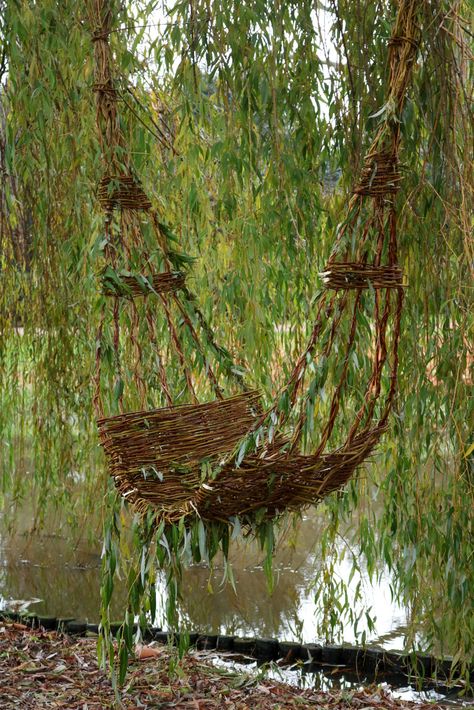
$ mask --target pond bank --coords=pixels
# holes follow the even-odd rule
[[[126,681],[115,697],[109,677],[97,667],[95,638],[79,638],[40,628],[33,629],[19,622],[0,622],[0,706],[6,710],[20,707],[24,710],[56,709],[83,710],[102,710],[115,707],[132,708],[175,708],[179,710],[225,708],[240,710],[275,710],[279,708],[313,707],[322,710],[338,710],[370,708],[374,710],[395,710],[416,708],[420,710],[440,708],[432,703],[415,705],[395,699],[382,688],[373,686],[363,689],[320,691],[294,688],[276,680],[234,672],[213,666],[206,657],[206,652],[189,652],[178,665],[177,651],[170,646],[150,646],[137,649],[137,658],[130,662]]]
[[[410,678],[418,680],[418,685],[435,686],[448,693],[447,685],[458,677],[457,667],[452,668],[452,657],[440,659],[425,653],[404,653],[400,651],[389,651],[377,646],[357,646],[346,644],[301,643],[268,638],[229,635],[165,631],[157,627],[149,627],[145,632],[145,641],[222,653],[229,653],[248,661],[252,659],[260,664],[278,661],[281,666],[285,667],[297,664],[304,667],[304,673],[325,672],[329,674],[345,673],[354,677],[358,683],[384,680],[394,686],[404,685]],[[98,634],[98,625],[71,616],[62,618],[40,615],[33,612],[23,613],[0,611],[0,619],[7,623],[18,623],[32,628],[60,632],[74,637]],[[111,623],[110,632],[115,636],[120,633],[121,622]],[[474,682],[474,664],[470,673]]]
[[[389,687],[406,700],[413,700],[419,703],[426,700],[461,706],[466,704],[465,697],[460,697],[466,682],[454,672],[448,659],[441,661],[427,654],[404,654],[400,652],[387,652],[380,648],[343,645],[302,644],[267,638],[245,638],[234,636],[168,632],[149,626],[144,633],[144,643],[153,645],[155,654],[162,654],[165,646],[168,654],[188,652],[192,655],[205,656],[213,665],[242,674],[260,675],[262,666],[266,675],[294,687],[328,691],[341,690],[351,691],[377,683]],[[53,633],[72,639],[86,638],[96,643],[99,625],[75,619],[5,611],[0,613],[0,629],[19,630],[38,635]],[[110,624],[114,637],[120,633],[120,622]]]

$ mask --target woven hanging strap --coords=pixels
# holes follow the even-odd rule
[[[308,343],[295,365],[287,383],[271,408],[265,412],[258,425],[276,415],[280,429],[285,424],[302,391],[308,364],[329,357],[343,315],[349,304],[346,294],[352,291],[356,292],[349,328],[348,340],[344,351],[337,356],[343,359],[339,381],[332,396],[328,421],[324,427],[316,453],[321,454],[333,430],[348,372],[348,364],[354,342],[361,291],[374,289],[375,311],[375,338],[373,368],[366,391],[364,404],[349,431],[348,446],[354,438],[362,422],[367,432],[381,392],[382,375],[388,359],[390,369],[388,389],[378,431],[382,431],[394,401],[398,368],[398,349],[404,286],[402,272],[398,264],[397,245],[397,215],[395,201],[402,178],[399,159],[400,139],[400,116],[403,110],[408,86],[419,43],[417,16],[422,0],[401,0],[388,48],[389,73],[385,115],[379,125],[371,145],[364,159],[361,172],[353,188],[347,208],[349,218],[337,232],[333,250],[321,276],[325,290],[319,299],[316,316]],[[289,451],[293,452],[301,439],[306,417],[308,394],[303,396],[300,413]],[[279,411],[279,402],[285,397],[289,397],[290,407],[283,412]],[[329,322],[329,333],[322,348],[318,350],[321,335]],[[356,243],[355,254],[341,247],[345,241]],[[387,345],[387,331],[391,322],[391,346]],[[374,254],[370,262],[367,255],[370,251]]]
[[[329,288],[365,288],[370,284],[375,290],[376,340],[372,374],[366,390],[364,405],[360,409],[350,430],[346,446],[351,444],[363,419],[368,427],[381,392],[381,379],[385,364],[390,356],[390,384],[379,424],[384,426],[394,402],[398,369],[398,350],[403,299],[403,277],[397,262],[397,213],[395,201],[401,178],[399,170],[400,130],[400,118],[405,103],[407,91],[418,49],[419,35],[417,16],[422,0],[402,0],[399,5],[396,20],[388,46],[389,79],[384,119],[366,156],[360,178],[353,191],[352,204],[362,199],[370,199],[373,216],[371,224],[378,225],[379,236],[373,265],[354,264],[346,261],[337,262],[334,254],[325,270],[325,286]],[[390,318],[392,323],[391,348],[389,352],[387,342],[387,328]],[[387,263],[382,264],[385,248],[387,252]],[[391,294],[391,289],[395,291],[395,298]]]
[[[114,0],[89,0],[90,23],[93,28],[92,39],[94,45],[95,75],[93,88],[96,96],[96,120],[101,149],[104,174],[98,185],[97,199],[105,215],[107,242],[104,253],[107,264],[101,273],[102,293],[113,298],[114,357],[116,370],[120,371],[119,347],[120,343],[120,315],[123,309],[129,309],[127,336],[132,344],[135,358],[133,377],[143,408],[146,402],[146,387],[142,364],[143,350],[140,340],[141,321],[135,299],[157,297],[163,309],[171,346],[175,353],[186,383],[186,388],[192,400],[197,403],[196,386],[184,351],[182,322],[205,367],[205,375],[217,399],[222,399],[223,395],[216,373],[207,358],[198,332],[185,306],[185,302],[190,305],[202,334],[214,350],[218,352],[212,333],[186,287],[185,274],[175,270],[169,254],[166,232],[152,206],[151,201],[134,173],[129,149],[120,125],[118,106],[121,96],[115,85],[113,73],[113,59],[109,41],[114,17]],[[158,345],[156,325],[151,309],[147,302],[143,320],[149,340],[157,357],[157,373],[163,394],[168,405],[172,404],[171,389],[167,379],[163,356]],[[163,259],[164,271],[150,273],[151,258],[142,233],[141,223],[137,216],[139,212],[145,212],[153,230]],[[107,319],[105,306],[98,333],[94,400],[98,417],[103,416],[101,384],[102,338]],[[131,253],[140,254],[144,269],[139,273],[118,270],[118,254],[122,254],[125,261],[131,263]],[[120,215],[118,232],[111,227],[115,212]]]

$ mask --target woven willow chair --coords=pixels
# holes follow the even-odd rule
[[[168,407],[105,416],[101,393],[102,319],[98,336],[95,404],[100,438],[112,476],[121,494],[141,513],[151,506],[167,521],[198,515],[204,519],[227,521],[231,516],[274,515],[314,503],[344,484],[373,451],[385,429],[395,396],[403,293],[402,274],[397,262],[397,219],[395,200],[400,181],[399,164],[400,123],[388,114],[379,126],[348,205],[348,218],[336,236],[335,247],[322,276],[325,291],[319,300],[310,339],[293,368],[287,384],[270,408],[262,411],[259,392],[249,391],[225,398],[217,375],[209,364],[205,370],[216,400],[199,403],[176,323],[177,312],[199,352],[203,353],[202,332],[214,348],[213,336],[186,285],[185,275],[173,268],[166,231],[134,174],[117,115],[118,93],[113,83],[109,37],[112,19],[107,0],[93,0],[91,14],[94,31],[97,115],[98,130],[103,150],[105,173],[97,195],[104,211],[107,240],[105,255],[111,267],[115,266],[119,247],[126,256],[134,249],[142,250],[144,266],[151,262],[141,235],[143,214],[152,226],[166,266],[163,271],[140,278],[125,276],[118,293],[116,286],[103,288],[110,295],[115,326],[114,345],[119,347],[119,309],[128,307],[132,325],[138,318],[136,299],[156,300],[161,306],[178,367],[183,371],[191,404],[175,405],[155,336],[159,379]],[[290,412],[309,395],[302,390],[308,363],[321,355],[328,358],[343,318],[348,318],[348,337],[342,356],[341,374],[330,401],[329,415],[316,450],[307,456],[300,452],[306,414],[303,406],[291,435],[284,431]],[[352,348],[355,342],[361,296],[366,289],[374,290],[374,339],[372,372],[365,389],[364,401],[348,430],[344,444],[332,451],[326,450],[341,404]],[[417,48],[416,0],[402,0],[388,49],[390,70],[387,102],[400,116]],[[201,327],[200,337],[185,307],[191,303]],[[137,353],[141,353],[137,328],[129,334]],[[347,235],[357,234],[355,249],[344,247]],[[150,308],[146,315],[153,336],[155,311]],[[120,236],[114,245],[113,221],[118,219]],[[244,445],[257,433],[262,436],[259,445]],[[284,413],[278,405],[284,395],[290,404]],[[389,374],[382,402],[382,373]],[[323,343],[318,342],[324,327],[329,335]],[[146,383],[137,381],[144,399]]]

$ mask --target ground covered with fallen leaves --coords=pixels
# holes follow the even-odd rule
[[[222,708],[229,710],[272,710],[309,707],[324,710],[398,710],[402,708],[433,709],[434,705],[414,705],[393,699],[379,688],[373,687],[355,691],[351,690],[318,691],[309,689],[301,690],[273,680],[253,677],[215,667],[200,653],[189,653],[177,664],[176,650],[163,646],[147,646],[137,648],[137,658],[131,661],[125,684],[115,696],[109,676],[97,667],[96,638],[76,638],[12,623],[0,623],[0,708],[30,710],[66,708],[70,710],[103,710],[107,708],[131,708],[199,710]]]

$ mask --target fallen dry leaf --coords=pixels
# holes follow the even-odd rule
[[[164,650],[149,646],[137,645],[135,649],[136,658],[139,660],[146,660],[156,658],[162,654]]]

